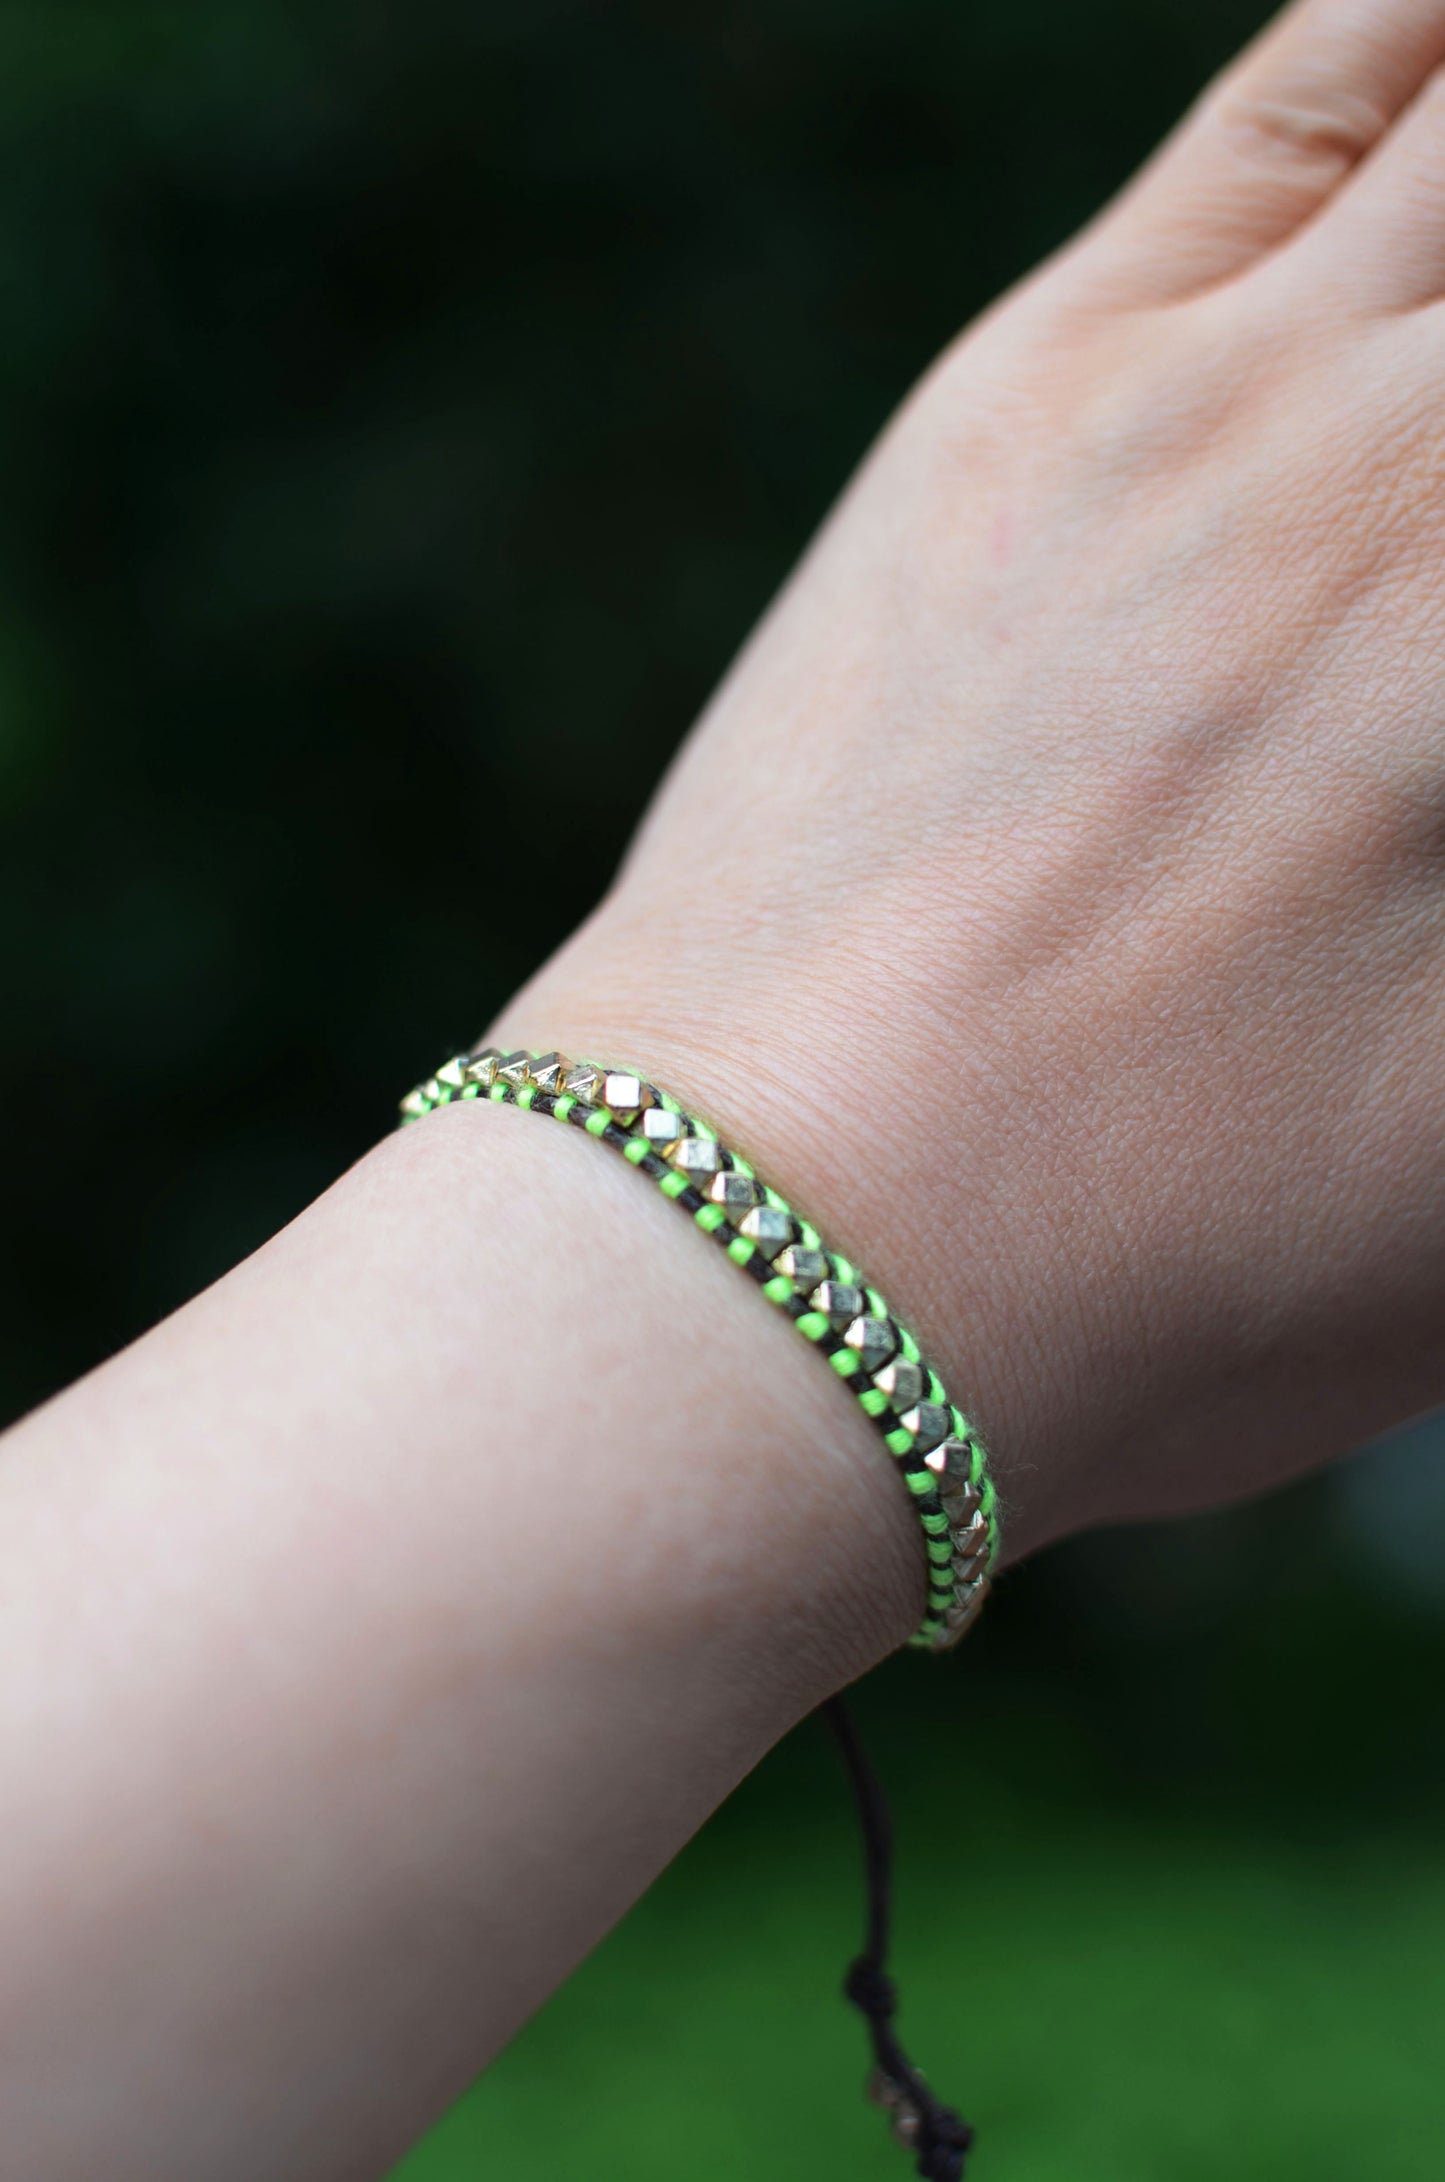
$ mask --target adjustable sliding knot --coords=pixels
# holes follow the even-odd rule
[[[846,1974],[843,1986],[844,1997],[874,2025],[881,2025],[891,2020],[897,2010],[898,2002],[897,1988],[892,1978],[868,1956],[860,1956],[853,1961]]]

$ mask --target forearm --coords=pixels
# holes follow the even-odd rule
[[[767,1746],[815,1701],[905,1637],[920,1600],[920,1561],[911,1512],[864,1422],[756,1293],[628,1170],[574,1134],[495,1106],[446,1114],[385,1144],[273,1243],[177,1316],[12,1432],[0,1466],[0,1531],[7,1574],[0,1617],[0,2101],[5,2182],[361,2176],[380,2172],[603,1932]]]

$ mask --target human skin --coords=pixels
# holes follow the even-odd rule
[[[608,899],[493,1026],[496,1039],[631,1060],[717,1120],[910,1314],[994,1448],[1013,1553],[1090,1521],[1193,1509],[1266,1486],[1445,1398],[1445,427],[1445,8],[1428,0],[1321,0],[1289,12],[1204,99],[1121,202],[951,348],[895,420],[679,756]]]
[[[1445,809],[1440,382],[1445,366],[1445,0],[1313,0],[1245,56],[1121,202],[948,352],[894,423],[679,757],[606,901],[492,1026],[497,1039],[634,1062],[714,1118],[903,1308],[993,1443],[1011,1556],[1085,1523],[1208,1504],[1261,1487],[1445,1396],[1440,1039],[1445,1008]],[[9,1435],[0,1469],[0,2175],[4,2182],[313,2182],[376,2176],[599,1935],[778,1733],[903,1638],[922,1595],[908,1506],[852,1404],[746,1282],[618,1162],[540,1119],[481,1105],[444,1112],[376,1151],[257,1258]]]
[[[824,1695],[901,1641],[922,1601],[916,1522],[871,1430],[801,1340],[661,1196],[580,1133],[490,1105],[448,1110],[381,1147],[253,1259],[8,1435],[0,1468],[0,2178],[14,2182],[351,2182],[381,2175],[563,1977],[767,1748]]]

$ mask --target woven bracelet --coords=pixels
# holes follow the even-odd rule
[[[941,1651],[961,1639],[983,1605],[999,1541],[995,1497],[983,1445],[920,1352],[916,1339],[850,1262],[824,1246],[817,1232],[700,1118],[684,1112],[674,1098],[634,1073],[547,1054],[484,1048],[452,1058],[400,1103],[403,1124],[448,1103],[486,1098],[554,1117],[610,1146],[656,1184],[757,1283],[763,1293],[828,1360],[883,1440],[909,1491],[924,1534],[928,1586],[925,1614],[910,1643]]]

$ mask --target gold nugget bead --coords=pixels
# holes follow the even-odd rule
[[[921,1398],[925,1384],[924,1374],[918,1363],[898,1354],[874,1374],[874,1384],[888,1397],[891,1407],[900,1412],[911,1410]]]
[[[566,1093],[586,1103],[597,1103],[597,1095],[601,1086],[603,1072],[592,1064],[580,1063],[568,1069],[563,1080],[563,1088]]]
[[[420,1117],[430,1111],[431,1102],[427,1100],[423,1087],[416,1087],[401,1100],[399,1110],[404,1120],[412,1120]]]
[[[466,1079],[467,1058],[463,1055],[450,1058],[437,1071],[436,1080],[441,1087],[453,1091],[458,1091],[464,1086]]]
[[[945,1613],[963,1621],[965,1626],[972,1617],[967,1609],[977,1610],[974,1602],[988,1595],[990,1585],[986,1572],[981,1569],[971,1578],[955,1574],[955,1595],[952,1603]]]
[[[953,1540],[955,1566],[964,1567],[978,1562],[980,1574],[986,1569],[991,1543],[988,1522],[980,1511],[976,1511],[963,1528],[954,1531]]]
[[[951,1538],[967,1527],[982,1506],[982,1499],[977,1487],[971,1486],[964,1487],[955,1492],[946,1485],[940,1488],[940,1502],[949,1522]]]
[[[799,1225],[791,1214],[765,1204],[756,1204],[740,1223],[740,1233],[753,1242],[764,1257],[771,1262],[794,1241]]]
[[[971,1481],[973,1452],[972,1445],[968,1440],[949,1435],[924,1455],[926,1465],[934,1474],[942,1490],[949,1486],[969,1485]]]
[[[634,1120],[639,1112],[656,1104],[657,1096],[652,1087],[637,1076],[621,1072],[607,1072],[604,1076],[596,1102],[608,1109],[619,1122],[625,1125]]]
[[[684,1117],[658,1105],[644,1110],[641,1115],[641,1134],[653,1149],[664,1155],[689,1133]]]
[[[849,1324],[844,1334],[845,1344],[856,1351],[865,1370],[874,1374],[884,1365],[896,1347],[896,1333],[890,1320],[862,1313]]]
[[[981,1593],[986,1596],[989,1588],[989,1579],[985,1569],[979,1565],[971,1575],[955,1569],[954,1574],[955,1593],[952,1605],[944,1612],[961,1614],[966,1606],[971,1606],[976,1596]]]
[[[913,1435],[916,1452],[925,1456],[951,1434],[952,1422],[950,1410],[941,1403],[922,1401],[902,1416],[902,1426]]]
[[[868,2079],[865,2093],[872,2103],[886,2111],[895,2110],[904,2096],[903,2087],[883,2068],[875,2066]]]
[[[826,1254],[820,1249],[794,1244],[784,1250],[776,1261],[777,1269],[791,1279],[799,1288],[810,1290],[827,1277],[829,1268]]]
[[[516,1089],[524,1088],[529,1081],[531,1060],[530,1054],[525,1049],[518,1049],[501,1056],[496,1067],[494,1080]]]
[[[958,1597],[945,1614],[943,1624],[944,1633],[949,1642],[953,1642],[963,1635],[977,1617],[990,1591],[989,1581],[985,1578]]]
[[[734,1171],[723,1171],[714,1176],[706,1194],[712,1202],[723,1206],[730,1216],[739,1218],[756,1205],[762,1195],[761,1187],[753,1178]]]
[[[710,1138],[690,1136],[679,1140],[669,1154],[672,1165],[696,1185],[703,1186],[723,1169],[723,1157],[718,1144]]]
[[[469,1081],[489,1089],[495,1080],[497,1065],[503,1059],[502,1051],[494,1047],[488,1046],[473,1049],[467,1064],[467,1076]]]
[[[824,1314],[835,1328],[841,1329],[862,1313],[866,1300],[861,1289],[854,1284],[825,1279],[816,1286],[809,1299],[814,1308]]]
[[[565,1056],[553,1051],[533,1058],[530,1063],[530,1080],[539,1090],[556,1095],[561,1091],[563,1080],[570,1066]]]
[[[921,2117],[916,2107],[908,2100],[901,2100],[893,2113],[892,2133],[896,2142],[907,2149],[917,2144],[921,2131]]]
[[[955,1536],[960,1526],[967,1524],[982,1502],[981,1492],[972,1479],[973,1448],[969,1441],[950,1438],[924,1456],[925,1465],[934,1474],[943,1507]]]

